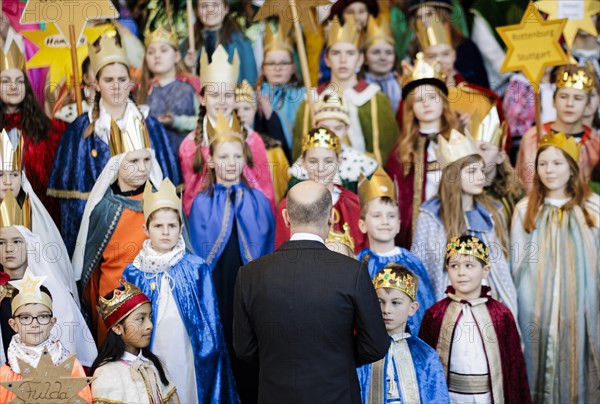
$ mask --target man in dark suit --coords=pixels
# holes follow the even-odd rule
[[[292,234],[290,241],[286,242],[275,252],[250,263],[239,270],[234,297],[234,348],[239,358],[259,366],[259,403],[357,404],[361,402],[356,367],[379,360],[386,355],[390,343],[381,314],[377,298],[366,267],[360,262],[327,249],[322,241],[327,237],[331,221],[332,201],[330,192],[322,185],[309,181],[305,181],[293,187],[288,194],[287,209],[283,211],[284,219]]]

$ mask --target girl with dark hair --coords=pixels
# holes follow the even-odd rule
[[[135,286],[125,281],[121,281],[121,286],[100,299],[98,310],[109,332],[90,371],[95,378],[92,384],[93,402],[104,403],[122,402],[127,403],[179,403],[176,387],[172,384],[159,359],[149,349],[153,326],[151,319],[152,307],[148,298]]]

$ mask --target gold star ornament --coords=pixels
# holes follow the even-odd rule
[[[4,382],[0,383],[1,386],[15,394],[15,398],[9,403],[36,403],[40,404],[61,403],[87,403],[89,402],[77,394],[92,382],[93,377],[71,377],[75,361],[75,355],[72,355],[60,364],[55,366],[47,349],[45,349],[36,368],[18,359],[17,360],[23,376],[23,380]]]
[[[562,32],[567,20],[563,19],[545,21],[534,4],[530,2],[519,24],[497,27],[497,31],[507,47],[506,57],[499,72],[521,71],[537,89],[546,67],[558,65],[568,64],[569,60],[559,43]]]
[[[586,32],[593,36],[598,36],[598,32],[592,19],[592,16],[600,12],[600,1],[596,0],[564,0],[560,1],[554,0],[541,0],[534,3],[540,11],[548,14],[548,20],[554,20],[562,17],[567,19],[563,32],[565,41],[569,48],[571,48],[578,31],[581,30]]]
[[[42,22],[53,23],[61,34],[67,41],[67,46],[70,47],[69,38],[69,25],[74,25],[75,31],[76,43],[78,43],[82,35],[86,24],[88,20],[113,18],[117,18],[120,15],[110,0],[81,0],[77,1],[67,0],[28,0],[21,18],[21,24]]]
[[[314,32],[318,29],[315,20],[315,14],[314,9],[318,6],[327,5],[331,6],[330,0],[295,0],[293,3],[289,0],[266,0],[255,16],[254,21],[262,20],[271,16],[275,16],[279,17],[279,29],[285,37],[289,32],[294,23],[293,8],[297,11],[299,22],[310,29]]]

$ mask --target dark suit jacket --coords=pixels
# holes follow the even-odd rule
[[[356,367],[379,360],[386,355],[390,342],[382,317],[377,298],[366,267],[362,263],[327,249],[323,244],[313,241],[288,241],[275,252],[250,263],[240,269],[237,278],[234,299],[234,347],[239,358],[260,366],[259,379],[259,403],[273,403],[348,404],[361,402]]]

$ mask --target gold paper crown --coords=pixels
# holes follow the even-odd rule
[[[421,84],[431,84],[436,86],[442,90],[447,96],[448,90],[445,83],[446,77],[442,70],[441,64],[437,61],[434,66],[429,65],[424,59],[423,53],[419,52],[416,56],[415,62],[413,66],[404,66],[402,81],[403,93],[407,94],[416,87]]]
[[[149,301],[148,299],[140,289],[134,285],[124,280],[120,280],[120,284],[123,286],[123,290],[119,289],[115,289],[111,299],[106,299],[100,295],[97,307],[97,311],[107,327],[109,328],[121,321],[124,318],[132,311],[141,305]]]
[[[145,124],[138,117],[132,117],[127,123],[124,131],[119,130],[117,125],[111,117],[111,133],[109,141],[111,156],[115,156],[117,155],[147,148],[151,148],[148,132]]]
[[[265,36],[263,42],[263,51],[265,55],[269,51],[277,50],[281,50],[289,52],[293,54],[293,43],[290,35],[284,36],[282,28],[281,27],[275,35],[273,32],[269,24],[267,24],[266,29]]]
[[[396,187],[394,183],[380,165],[373,174],[370,179],[361,174],[358,183],[358,193],[362,207],[366,203],[378,197],[388,197],[397,202],[397,198]]]
[[[148,28],[144,35],[145,39],[144,43],[146,47],[155,42],[163,41],[166,42],[178,50],[179,44],[176,32],[169,27],[165,27],[162,22],[159,22],[156,27],[154,31],[152,31]]]
[[[438,162],[443,169],[449,165],[465,157],[472,155],[479,155],[479,149],[473,138],[467,133],[466,136],[454,129],[452,129],[448,142],[442,135],[438,135],[438,147],[436,154]]]
[[[345,17],[345,24],[342,26],[337,16],[335,16],[331,22],[327,40],[327,49],[337,43],[349,43],[353,45],[359,50],[361,39],[361,32],[357,29],[354,16]]]
[[[338,243],[343,245],[349,248],[350,253],[353,254],[355,246],[354,241],[350,233],[350,229],[348,224],[344,223],[342,227],[344,232],[342,233],[335,232],[333,229],[330,230],[327,238],[325,243]]]
[[[19,133],[19,140],[15,149],[6,131],[2,128],[0,143],[0,153],[1,163],[0,170],[7,171],[21,171],[23,168],[23,137],[21,133]]]
[[[392,262],[388,264],[385,268],[378,272],[373,280],[373,282],[375,289],[386,288],[393,288],[405,293],[414,301],[416,299],[418,280],[415,276],[409,273],[399,276],[393,272],[394,266],[398,265]]]
[[[548,134],[542,137],[542,138],[538,143],[538,151],[541,147],[548,146],[552,146],[556,147],[560,149],[569,155],[575,162],[579,162],[580,150],[580,144],[576,144],[574,137],[569,137],[567,138],[565,134],[561,132],[561,133],[552,134]]]
[[[341,144],[337,135],[331,131],[327,129],[323,128],[317,128],[313,129],[303,136],[302,143],[302,154],[309,149],[316,148],[327,148],[333,150],[338,154],[342,153],[341,152]]]
[[[489,264],[489,249],[481,240],[474,236],[464,236],[460,237],[453,237],[447,244],[445,257],[446,261],[450,257],[456,255],[470,255],[482,260],[486,265]]]
[[[47,277],[45,276],[34,276],[30,269],[26,269],[23,279],[8,282],[20,292],[14,296],[11,301],[11,305],[12,315],[16,312],[19,307],[28,304],[41,304],[47,307],[52,311],[52,300],[50,296],[40,288]]]
[[[585,66],[580,66],[573,64],[572,64],[559,67],[556,78],[556,88],[572,88],[584,91],[590,93],[595,86],[595,73],[593,68],[588,64]]]
[[[129,61],[125,50],[122,45],[117,44],[117,35],[116,31],[109,31],[101,36],[98,42],[98,50],[95,45],[90,43],[88,47],[90,62],[92,68],[95,74],[98,74],[102,68],[109,64],[116,63],[120,63],[129,66]]]
[[[31,206],[28,194],[25,198],[22,209],[19,205],[18,202],[11,191],[7,191],[4,198],[0,204],[0,227],[6,227],[19,225],[31,229]]]
[[[501,123],[496,105],[495,105],[483,119],[479,119],[478,110],[471,118],[470,132],[474,134],[473,137],[474,140],[489,143],[501,149],[504,149],[507,132],[507,127],[505,123]]]
[[[314,121],[317,125],[321,121],[329,119],[337,120],[347,125],[350,125],[350,114],[348,105],[340,94],[324,92],[319,95],[317,103],[315,104]]]
[[[245,140],[243,133],[237,114],[232,114],[232,123],[230,125],[227,119],[220,110],[214,128],[209,118],[207,125],[207,133],[209,141],[209,144],[217,144],[226,141],[237,141],[244,144]]]
[[[152,213],[162,208],[170,208],[176,210],[181,214],[182,203],[177,194],[176,188],[170,180],[169,178],[165,178],[162,183],[159,190],[156,192],[152,192],[152,186],[149,180],[147,181],[145,187],[142,201],[142,205],[144,214],[144,221],[146,222]]]
[[[235,90],[235,98],[236,102],[246,102],[256,104],[257,100],[256,99],[256,95],[253,88],[245,78],[242,83],[238,83]]]
[[[0,71],[4,71],[13,68],[26,72],[26,61],[25,56],[21,52],[16,42],[13,40],[9,46],[8,53],[4,53],[3,49],[0,46]]]
[[[237,50],[234,50],[234,53],[232,63],[229,63],[229,55],[222,45],[218,45],[212,56],[212,63],[209,63],[209,59],[205,50],[202,51],[200,62],[200,79],[203,87],[211,83],[229,83],[234,85],[238,82],[240,65],[240,61]]]
[[[416,35],[422,50],[425,50],[432,46],[440,44],[445,44],[451,46],[451,36],[449,26],[447,23],[443,23],[439,18],[431,18],[428,25],[426,25],[418,18],[416,22]]]
[[[387,18],[377,18],[369,15],[366,32],[363,41],[363,48],[367,49],[371,46],[378,44],[388,44],[393,46],[395,42],[394,41],[392,31],[389,22]]]

